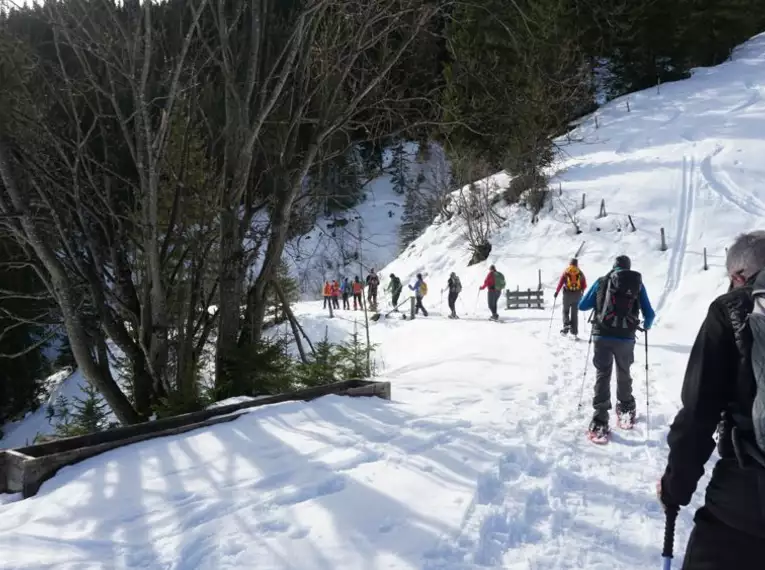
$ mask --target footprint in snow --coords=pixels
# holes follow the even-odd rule
[[[265,521],[257,524],[256,527],[259,532],[266,534],[281,533],[285,532],[290,529],[290,524],[286,521],[278,519],[273,519],[275,520]]]
[[[301,539],[307,537],[310,533],[310,528],[306,527],[299,526],[297,527],[293,527],[291,531],[289,532],[288,537],[292,539]]]
[[[387,518],[386,518],[378,528],[379,533],[388,533],[392,531],[397,525],[397,521]]]

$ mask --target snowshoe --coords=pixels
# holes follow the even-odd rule
[[[593,420],[588,429],[588,439],[596,444],[604,444],[608,442],[610,430],[607,424]]]
[[[636,412],[635,408],[626,410],[621,409],[618,403],[616,409],[617,420],[618,426],[622,429],[629,430],[633,428],[635,424],[636,420]]]
[[[564,328],[560,330],[560,334],[563,336],[567,336],[569,332],[569,329],[565,328]]]

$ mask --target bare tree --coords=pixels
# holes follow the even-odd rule
[[[192,117],[194,76],[192,54],[206,0],[186,4],[185,26],[179,38],[160,37],[153,19],[158,8],[152,3],[120,5],[74,1],[46,4],[43,23],[52,31],[54,55],[29,51],[24,65],[34,71],[13,92],[18,104],[11,114],[17,128],[0,131],[0,174],[3,184],[0,208],[7,216],[5,226],[21,245],[34,250],[41,276],[60,309],[73,353],[86,378],[101,392],[121,422],[130,423],[145,419],[159,399],[176,389],[191,391],[195,363],[214,320],[207,310],[216,287],[205,281],[205,267],[213,246],[210,235],[208,179],[190,166],[200,160]],[[129,402],[112,375],[106,348],[107,337],[128,356],[133,402]],[[91,340],[80,310],[84,306],[93,307],[101,331]]]
[[[232,26],[231,18],[218,17],[215,22],[220,50],[209,47],[224,89],[231,94],[226,100],[225,170],[221,218],[221,294],[217,373],[221,377],[227,361],[235,357],[237,347],[259,341],[265,312],[264,293],[284,250],[295,203],[314,165],[339,153],[337,140],[347,140],[346,148],[363,132],[372,141],[390,132],[409,106],[389,85],[391,71],[399,65],[422,29],[437,14],[438,6],[422,0],[384,0],[376,3],[353,0],[310,0],[276,14],[276,8],[263,0],[259,4],[258,18],[251,17],[252,32],[244,65],[235,69],[227,59],[232,52],[242,55],[246,48],[229,44],[227,32]],[[257,278],[246,292],[245,319],[240,319],[242,230],[251,226],[251,204],[258,204],[257,199],[247,198],[249,190],[267,202],[268,238]],[[265,23],[278,26],[280,41],[266,40]],[[232,14],[249,11],[250,1],[241,0],[243,6]],[[247,70],[245,82],[240,81],[240,69]]]

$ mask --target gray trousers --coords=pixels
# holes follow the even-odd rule
[[[594,338],[593,343],[593,364],[596,370],[596,378],[593,402],[594,413],[593,418],[607,423],[609,419],[609,411],[611,407],[611,400],[610,385],[613,366],[616,363],[617,390],[617,400],[623,410],[635,409],[635,402],[632,391],[632,379],[630,375],[630,367],[634,361],[634,342],[609,339],[605,338]]]
[[[501,293],[501,291],[489,289],[487,295],[488,306],[493,316],[498,317],[498,303]]]
[[[581,299],[583,294],[582,291],[568,291],[564,290],[562,298],[562,307],[563,329],[570,331],[573,335],[578,335],[578,304]]]

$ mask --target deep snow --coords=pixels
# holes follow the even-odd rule
[[[287,403],[254,411],[231,423],[176,437],[139,443],[64,469],[33,498],[0,506],[0,568],[323,569],[468,570],[478,568],[573,570],[634,570],[659,567],[663,518],[653,490],[666,462],[666,429],[677,409],[685,361],[708,302],[725,288],[724,249],[738,233],[761,226],[765,197],[758,184],[763,177],[765,34],[737,49],[730,63],[697,71],[691,79],[629,96],[631,112],[622,98],[598,110],[598,129],[590,116],[567,144],[558,179],[563,192],[532,226],[529,213],[515,205],[500,212],[509,219],[492,237],[494,249],[488,262],[466,269],[468,254],[456,219],[431,228],[384,271],[411,280],[418,270],[429,274],[431,317],[407,321],[386,318],[371,328],[381,379],[393,382],[393,402],[327,397],[310,403]],[[578,406],[588,344],[560,338],[557,310],[549,337],[551,291],[563,266],[584,240],[580,263],[590,282],[608,269],[616,254],[627,253],[643,276],[659,318],[649,336],[650,435],[647,431],[644,345],[637,345],[633,376],[640,417],[634,432],[615,431],[612,442],[600,448],[585,441],[593,368],[588,366],[581,411]],[[505,323],[491,323],[477,288],[492,261],[505,273],[510,287],[534,288],[541,268],[548,310],[501,311]],[[327,319],[318,303],[301,303],[296,309],[310,335],[318,339],[326,328],[338,341],[351,331],[360,312]],[[462,320],[447,321],[439,292],[451,270],[457,270],[465,287],[458,307]],[[678,568],[692,522],[693,507],[681,511],[676,542]],[[566,222],[561,201],[580,220],[581,236]],[[659,230],[665,228],[669,250],[659,251]],[[597,219],[601,199],[605,199],[608,217]],[[633,217],[637,232],[626,231],[627,214]],[[702,251],[706,246],[710,268],[702,270]]]

